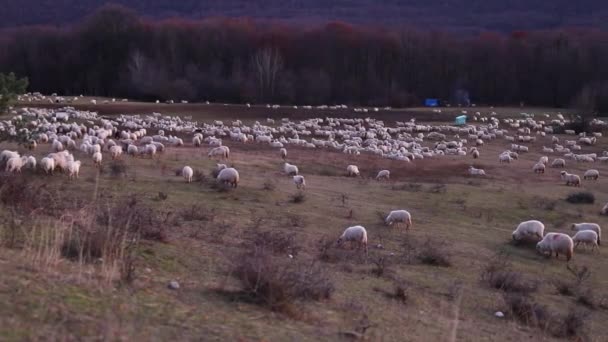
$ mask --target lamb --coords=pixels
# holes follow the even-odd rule
[[[40,165],[45,172],[45,173],[50,174],[52,174],[55,168],[55,161],[53,158],[47,157],[41,158]]]
[[[186,181],[187,183],[191,183],[193,179],[193,173],[194,175],[193,169],[189,166],[184,166],[184,167],[182,170],[182,175]]]
[[[110,149],[110,153],[113,160],[118,158],[122,155],[123,151],[123,150],[121,146],[111,146]]]
[[[485,176],[486,174],[484,170],[482,169],[478,169],[472,166],[471,165],[468,171],[469,174],[472,175]]]
[[[538,162],[533,166],[533,170],[534,172],[539,174],[542,173],[544,174],[545,170],[545,164]]]
[[[209,154],[208,152],[208,157],[210,158],[215,157],[219,157],[219,159],[223,160],[227,160],[229,157],[230,151],[228,147],[226,146],[219,146],[210,150]]]
[[[368,242],[366,229],[362,226],[358,225],[356,226],[348,227],[338,239],[336,242],[339,247],[345,242],[349,242],[352,246],[352,244],[356,244],[358,249],[363,247],[367,256],[368,250],[367,246]]]
[[[576,231],[594,231],[598,236],[598,245],[601,245],[601,228],[598,224],[594,223],[576,223],[571,225],[571,230]]]
[[[550,258],[554,252],[557,259],[560,253],[565,254],[568,262],[572,258],[573,254],[574,243],[571,237],[566,234],[560,233],[547,233],[541,241],[537,243],[536,248],[537,251],[542,254],[547,254],[548,251]]]
[[[297,176],[293,176],[293,180],[295,185],[296,185],[297,189],[300,189],[305,190],[306,184],[304,177],[300,175],[295,175]]]
[[[281,148],[280,151],[280,155],[283,160],[285,160],[287,156],[287,150],[285,148]]]
[[[69,161],[67,167],[68,175],[69,179],[78,178],[79,176],[79,171],[81,164],[81,162],[79,161]]]
[[[297,166],[288,163],[284,163],[283,169],[286,174],[291,176],[298,175],[299,171]]]
[[[412,225],[412,222],[411,215],[408,211],[404,210],[394,210],[389,213],[385,220],[385,224],[390,226],[394,224],[395,223],[401,223],[405,224],[405,227],[406,231],[410,229]]]
[[[564,168],[566,164],[564,159],[560,158],[557,158],[556,160],[555,158],[551,164],[551,167],[554,168]]]
[[[592,251],[599,247],[598,243],[599,239],[598,235],[595,231],[589,230],[584,230],[576,233],[573,238],[573,242],[575,243],[575,248],[577,248],[579,244],[587,245],[591,245],[592,249]]]
[[[94,164],[98,166],[101,165],[102,159],[102,154],[99,152],[95,152],[92,157],[93,159]]]
[[[588,179],[597,180],[599,177],[599,171],[594,169],[589,169],[591,170],[587,170],[584,174],[583,179],[587,180]]]
[[[233,168],[225,168],[220,171],[217,177],[217,181],[223,184],[227,184],[235,188],[237,188],[239,180],[239,174],[237,170]]]
[[[355,165],[348,165],[346,170],[349,177],[352,176],[359,176],[360,174],[360,172],[357,166]]]
[[[565,171],[560,171],[561,179],[566,181],[566,185],[568,186],[572,184],[572,185],[580,187],[581,183],[580,177],[579,176],[574,174],[570,174]]]
[[[381,179],[389,180],[390,178],[390,171],[388,170],[381,170],[377,175],[376,180],[383,180]]]
[[[512,235],[512,239],[515,241],[520,241],[532,237],[536,237],[542,241],[545,227],[543,223],[539,221],[535,220],[530,220],[528,221],[521,222],[513,232]]]

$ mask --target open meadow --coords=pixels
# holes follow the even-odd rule
[[[279,148],[257,142],[241,143],[224,136],[221,142],[231,150],[227,165],[238,170],[241,179],[234,190],[215,182],[217,160],[208,157],[209,143],[193,146],[193,131],[164,129],[166,134],[183,139],[183,146],[166,145],[165,151],[148,156],[129,156],[126,151],[114,161],[104,147],[99,168],[81,147],[83,136],[78,136],[72,155],[82,162],[77,180],[57,170],[50,176],[39,168],[0,174],[0,302],[0,340],[251,341],[331,341],[340,340],[405,341],[552,341],[557,340],[606,341],[605,325],[608,320],[608,253],[579,246],[570,261],[539,256],[533,243],[515,243],[510,236],[520,222],[537,219],[545,224],[545,232],[576,233],[569,229],[572,223],[594,222],[604,227],[608,221],[600,212],[608,200],[608,163],[567,160],[565,169],[548,167],[543,175],[531,171],[541,156],[564,159],[564,153],[543,153],[543,146],[552,147],[552,135],[563,141],[579,139],[575,135],[530,133],[537,141],[521,143],[530,149],[509,163],[499,163],[499,155],[513,144],[502,136],[484,140],[477,160],[468,155],[441,155],[405,162],[366,152],[350,154],[331,147],[312,148],[286,143],[286,161],[297,166],[306,180],[306,190],[297,190],[291,177],[285,174]],[[231,105],[114,103],[92,105],[87,98],[73,105],[79,110],[95,110],[106,119],[115,120],[122,114],[171,114],[197,122],[197,127],[223,120],[222,126],[233,129],[232,121],[240,119],[243,126],[254,127],[256,122],[279,129],[283,116],[296,123],[309,118],[375,118],[392,128],[415,117],[417,125],[448,126],[460,109],[443,109],[441,113],[422,108],[369,111],[251,107]],[[520,113],[535,113],[534,120],[556,120],[556,110],[529,108],[468,108],[469,114],[480,111],[479,119],[494,111],[505,136],[522,136],[503,119],[524,120]],[[368,235],[368,252],[335,243],[347,226],[364,225]],[[0,148],[34,156],[39,161],[53,151],[51,143],[39,142],[34,150],[7,140]],[[402,208],[412,213],[412,229],[383,224],[387,213]],[[562,170],[582,176],[587,169],[599,170],[599,180],[582,180],[580,187],[566,186],[559,176]],[[598,137],[596,143],[573,152],[599,155],[608,150],[608,137]],[[571,203],[565,200],[573,192],[591,192],[595,203]],[[90,128],[103,125],[99,119],[70,117],[70,121]],[[420,145],[435,151],[440,140],[430,140],[426,131]],[[194,170],[193,182],[188,184],[180,174],[186,164]],[[466,139],[468,135],[442,131],[446,141]],[[353,164],[361,171],[360,177],[346,177],[346,167]],[[117,131],[136,131],[124,121],[113,121]],[[62,105],[20,103],[20,107],[58,108]],[[390,180],[376,181],[377,172],[390,169]],[[156,126],[144,123],[148,137],[159,134]],[[486,176],[471,176],[469,166],[485,170]],[[44,117],[20,113],[26,123]],[[470,127],[487,126],[491,121],[469,121]],[[419,132],[400,131],[397,135],[417,137]],[[273,137],[293,136],[293,132],[273,133]],[[464,149],[475,146],[475,140],[469,140]],[[300,135],[300,139],[324,138]]]

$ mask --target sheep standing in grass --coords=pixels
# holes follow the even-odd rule
[[[482,169],[478,169],[472,166],[471,165],[468,171],[469,175],[473,175],[484,176],[486,175],[485,171]]]
[[[349,177],[354,176],[359,176],[360,174],[360,170],[359,172],[358,166],[354,165],[348,165],[347,168],[347,174]]]
[[[542,156],[539,160],[538,164],[539,163],[541,163],[545,165],[548,164],[549,159],[548,158],[547,156]]]
[[[551,164],[551,167],[554,168],[563,168],[567,165],[566,164],[565,160],[561,158],[557,158],[556,160],[555,158]]]
[[[547,233],[541,241],[537,243],[536,250],[540,253],[545,255],[548,253],[550,258],[554,252],[557,259],[559,258],[559,254],[565,254],[568,262],[572,258],[573,254],[574,243],[571,237],[566,234],[560,233]]]
[[[22,168],[25,164],[27,162],[27,158],[25,157],[12,157],[7,161],[6,166],[6,172],[16,173],[20,173]]]
[[[472,155],[474,159],[478,159],[480,155],[480,153],[477,149],[473,151],[472,154]]]
[[[390,226],[394,224],[395,223],[400,224],[404,224],[405,225],[405,229],[408,230],[412,227],[412,222],[411,215],[408,211],[404,210],[394,210],[389,213],[385,220],[385,224]]]
[[[544,175],[545,169],[545,164],[538,162],[533,167],[533,171],[538,174],[543,173]]]
[[[283,169],[286,174],[290,176],[293,176],[298,175],[299,171],[297,166],[288,163],[284,163]]]
[[[41,158],[40,165],[47,175],[48,174],[52,174],[55,168],[55,161],[53,158],[47,157]]]
[[[81,162],[79,161],[70,161],[69,163],[68,161],[67,167],[68,175],[69,179],[78,178],[79,176],[79,171],[81,164]]]
[[[280,155],[283,160],[285,160],[287,156],[287,150],[284,148],[282,148],[278,151],[280,151]]]
[[[573,242],[575,243],[575,248],[577,248],[581,243],[584,245],[590,245],[592,250],[592,251],[599,247],[599,238],[596,232],[591,230],[583,230],[585,231],[580,231],[575,234],[573,238]]]
[[[127,154],[132,156],[136,156],[137,155],[139,151],[138,152],[138,147],[132,144],[129,144],[127,148]]]
[[[601,245],[601,228],[598,224],[594,223],[576,223],[571,225],[571,230],[576,231],[594,231],[598,236],[598,245]]]
[[[36,169],[37,162],[35,157],[31,156],[28,156],[26,159],[25,165],[23,165],[27,168],[34,170]]]
[[[95,152],[92,157],[93,161],[96,166],[100,166],[102,161],[102,154],[99,152]]]
[[[118,158],[122,155],[123,151],[123,150],[121,146],[111,146],[110,149],[111,158],[114,160]]]
[[[305,190],[306,184],[305,179],[304,177],[300,175],[295,175],[297,176],[293,176],[293,180],[295,185],[296,185],[297,189],[300,189]]]
[[[512,235],[512,239],[515,241],[519,241],[530,238],[537,238],[542,241],[545,227],[543,223],[539,221],[535,220],[530,220],[528,221],[521,222],[513,232]]]
[[[584,174],[583,179],[587,180],[588,179],[597,180],[599,177],[599,171],[594,169],[589,169],[591,170],[587,170]]]
[[[182,170],[182,175],[186,181],[187,183],[191,183],[193,179],[193,173],[194,175],[193,169],[189,166],[184,166],[184,167]]]
[[[368,242],[366,229],[362,226],[354,226],[347,228],[339,238],[338,237],[337,243],[340,247],[344,242],[348,242],[352,245],[352,244],[356,244],[358,249],[359,248],[363,247],[366,255],[367,255],[368,251],[367,246]]]
[[[565,171],[561,171],[560,174],[562,180],[566,181],[567,186],[571,185],[580,187],[581,183],[580,177],[579,176],[574,174],[570,174]]]
[[[219,146],[219,147],[212,148],[208,154],[209,159],[210,158],[218,158],[221,160],[225,160],[229,159],[230,149],[226,146]]]
[[[235,188],[237,188],[239,180],[239,174],[237,170],[233,168],[225,168],[220,171],[217,177],[217,181],[223,184],[227,184]]]
[[[383,179],[388,181],[390,178],[390,171],[388,170],[381,170],[377,175],[376,180],[381,181],[379,180],[383,180]]]

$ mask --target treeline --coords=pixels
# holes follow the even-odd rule
[[[310,28],[240,19],[212,19],[201,21],[169,20],[158,22],[145,21],[122,7],[110,6],[102,9],[81,23],[70,28],[35,27],[5,30],[0,33],[0,72],[13,72],[29,78],[31,90],[48,93],[79,94],[145,99],[238,102],[318,104],[348,104],[406,106],[421,104],[424,98],[432,97],[455,103],[455,94],[468,93],[474,103],[494,105],[518,104],[566,107],[575,103],[603,110],[608,107],[608,32],[575,30],[516,32],[509,35],[486,33],[473,38],[456,36],[441,32],[384,29],[335,23]]]

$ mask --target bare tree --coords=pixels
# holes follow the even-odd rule
[[[259,99],[263,100],[274,98],[278,76],[283,66],[283,59],[278,49],[267,47],[259,50],[252,56],[252,65],[254,69],[254,73],[258,84]]]

